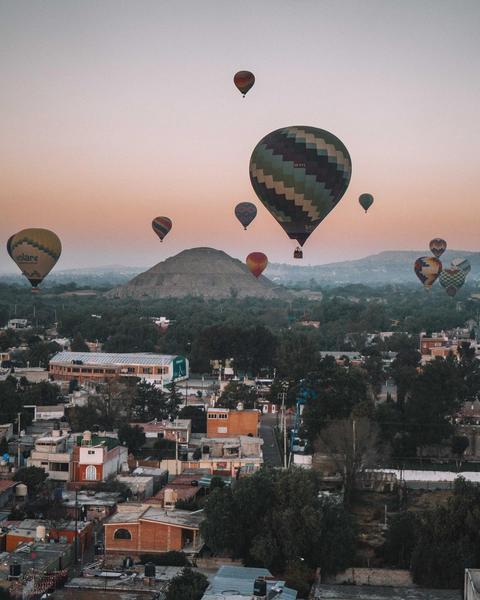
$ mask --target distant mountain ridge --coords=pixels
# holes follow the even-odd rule
[[[313,280],[320,285],[337,285],[355,283],[362,283],[366,285],[376,285],[392,283],[407,283],[417,281],[413,272],[414,261],[421,256],[432,256],[429,251],[384,251],[377,254],[354,260],[338,262],[322,265],[308,266],[270,263],[265,273],[272,281],[286,285],[300,285],[309,283]],[[472,270],[468,277],[469,281],[480,280],[480,252],[475,252],[456,250],[447,250],[440,258],[444,267],[448,267],[452,259],[459,257],[465,257],[471,262]]]

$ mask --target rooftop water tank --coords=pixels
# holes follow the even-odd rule
[[[15,491],[15,495],[18,497],[26,497],[28,493],[28,489],[26,485],[22,483],[20,483],[16,486]]]
[[[36,540],[45,540],[46,538],[46,527],[42,525],[38,525],[36,528]]]

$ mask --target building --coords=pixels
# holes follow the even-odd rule
[[[144,475],[117,475],[116,480],[126,486],[131,492],[136,500],[142,500],[153,495],[154,491],[154,479],[152,476]]]
[[[102,437],[95,435],[88,431],[84,431],[83,435],[78,436],[72,452],[72,481],[76,483],[92,483],[104,481],[109,477],[124,471],[128,471],[128,449],[120,444],[118,440],[112,437]]]
[[[72,476],[71,459],[71,451],[67,446],[67,442],[69,438],[68,432],[57,429],[53,429],[51,434],[40,437],[35,440],[35,444],[27,461],[27,466],[32,467],[32,466],[42,468],[47,474],[50,479],[60,481],[66,482],[70,481]]]
[[[7,323],[5,329],[22,330],[29,328],[29,323],[27,319],[13,318],[15,319],[10,319]]]
[[[218,570],[201,600],[217,600],[221,598],[225,600],[268,600],[296,600],[297,596],[296,590],[286,587],[285,581],[280,580],[272,575],[267,569],[237,566],[222,565]]]
[[[173,550],[196,554],[203,545],[199,532],[200,524],[203,519],[203,511],[166,510],[159,507],[133,503],[126,503],[118,506],[118,512],[108,518],[104,525],[105,533],[105,553],[110,554],[124,554],[130,556],[137,556],[144,553],[160,553]]]
[[[36,406],[32,406],[34,410],[34,421],[41,420],[62,420],[65,416],[65,404],[57,404],[59,405]],[[31,406],[26,405],[27,408]]]
[[[234,410],[222,408],[209,408],[207,411],[207,437],[226,437],[251,435],[257,437],[259,432],[260,413],[257,409],[241,410]]]
[[[92,521],[105,519],[114,512],[121,497],[120,493],[112,492],[102,492],[80,491],[76,495],[74,491],[65,491],[64,489],[62,496],[63,505],[66,507],[68,516],[73,519]]]
[[[204,487],[199,486],[199,481],[203,476],[207,474],[207,470],[191,470],[193,471],[183,473],[175,477],[162,489],[153,496],[147,499],[144,503],[152,505],[158,505],[167,509],[174,509],[177,501],[189,502],[195,500],[200,495],[205,493]]]
[[[47,521],[32,519],[26,519],[10,527],[6,536],[6,552],[14,552],[21,544],[36,542],[60,543],[71,544],[75,541],[77,531],[77,543],[81,554],[93,540],[93,524],[90,522],[78,521],[65,521],[57,523],[53,525]]]
[[[169,384],[173,381],[180,381],[188,379],[189,371],[189,364],[187,359],[181,356],[140,353],[130,353],[68,352],[62,351],[53,356],[49,363],[50,379],[64,381],[77,380],[80,384],[87,381],[104,382],[118,380],[125,377],[134,377],[162,387]]]
[[[480,600],[480,569],[465,569],[464,592],[464,600]]]
[[[130,423],[131,426],[137,426],[143,429],[146,438],[160,439],[164,439],[181,443],[187,443],[190,441],[191,431],[191,419],[177,419],[172,422],[167,420],[159,421],[155,420],[147,423]]]
[[[5,479],[6,480],[0,479],[0,508],[13,505],[15,497],[15,489],[19,482],[17,482]]]

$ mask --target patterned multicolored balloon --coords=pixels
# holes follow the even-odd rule
[[[255,218],[257,214],[257,208],[253,203],[249,202],[243,202],[238,204],[235,208],[235,215],[242,225],[243,225],[245,230],[246,230],[248,226]]]
[[[159,238],[161,243],[167,234],[168,234],[172,227],[172,221],[168,217],[160,216],[155,218],[152,222],[152,228]]]
[[[37,228],[31,228],[22,230],[8,239],[7,246],[7,251],[11,257],[32,285],[32,291],[38,291],[38,286],[53,268],[60,257],[62,248],[60,240],[56,234],[50,230]]]
[[[442,271],[442,263],[438,258],[432,257],[419,257],[414,264],[414,270],[416,275],[427,290],[430,289],[437,279]]]
[[[242,93],[243,97],[245,97],[246,93],[252,88],[255,82],[255,78],[254,74],[249,71],[238,71],[234,76],[234,83],[238,90]]]
[[[466,276],[465,272],[458,268],[448,268],[443,270],[440,276],[439,280],[441,285],[445,288],[448,295],[452,297],[456,295],[457,291],[463,286],[465,282]]]
[[[246,264],[251,273],[257,278],[262,274],[268,264],[268,258],[264,253],[260,252],[252,252],[247,256],[246,260]]]
[[[439,258],[445,251],[447,247],[447,243],[444,239],[440,238],[435,238],[430,241],[430,242],[429,246],[432,253],[435,257]]]
[[[362,207],[365,211],[365,213],[366,213],[373,203],[374,199],[372,195],[368,193],[364,193],[359,196],[359,202]]]
[[[461,257],[457,258],[454,258],[451,262],[451,267],[455,268],[459,268],[461,270],[467,275],[471,270],[471,265],[468,259]]]
[[[347,149],[337,137],[327,131],[309,126],[292,126],[273,131],[263,138],[254,149],[250,161],[250,179],[256,194],[291,239],[296,239],[301,247],[315,229],[338,203],[344,194],[349,184],[351,175],[351,160]]]

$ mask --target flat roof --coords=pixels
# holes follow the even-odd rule
[[[168,510],[156,506],[140,505],[133,505],[133,503],[127,507],[124,503],[119,511],[106,520],[105,525],[122,524],[136,523],[142,520],[154,521],[160,523],[168,524],[193,529],[198,529],[203,519],[203,511],[201,510],[192,512],[178,509]]]
[[[112,353],[90,352],[71,352],[63,351],[54,355],[50,360],[50,364],[61,363],[72,363],[72,361],[81,361],[86,365],[105,365],[120,366],[124,365],[147,366],[168,366],[178,355],[166,355],[150,353]]]
[[[379,586],[357,585],[330,585],[322,584],[317,587],[317,593],[314,597],[329,600],[458,600],[462,597],[458,590],[436,590],[420,588],[406,587],[393,587]]]
[[[228,598],[244,597],[251,598],[253,595],[253,588],[256,577],[265,577],[267,580],[267,590],[271,590],[274,585],[278,584],[284,588],[280,596],[284,600],[296,600],[297,594],[295,590],[285,587],[285,582],[272,576],[268,570],[263,568],[253,568],[237,566],[222,565],[214,577],[202,600],[213,598],[217,598],[219,594]]]

